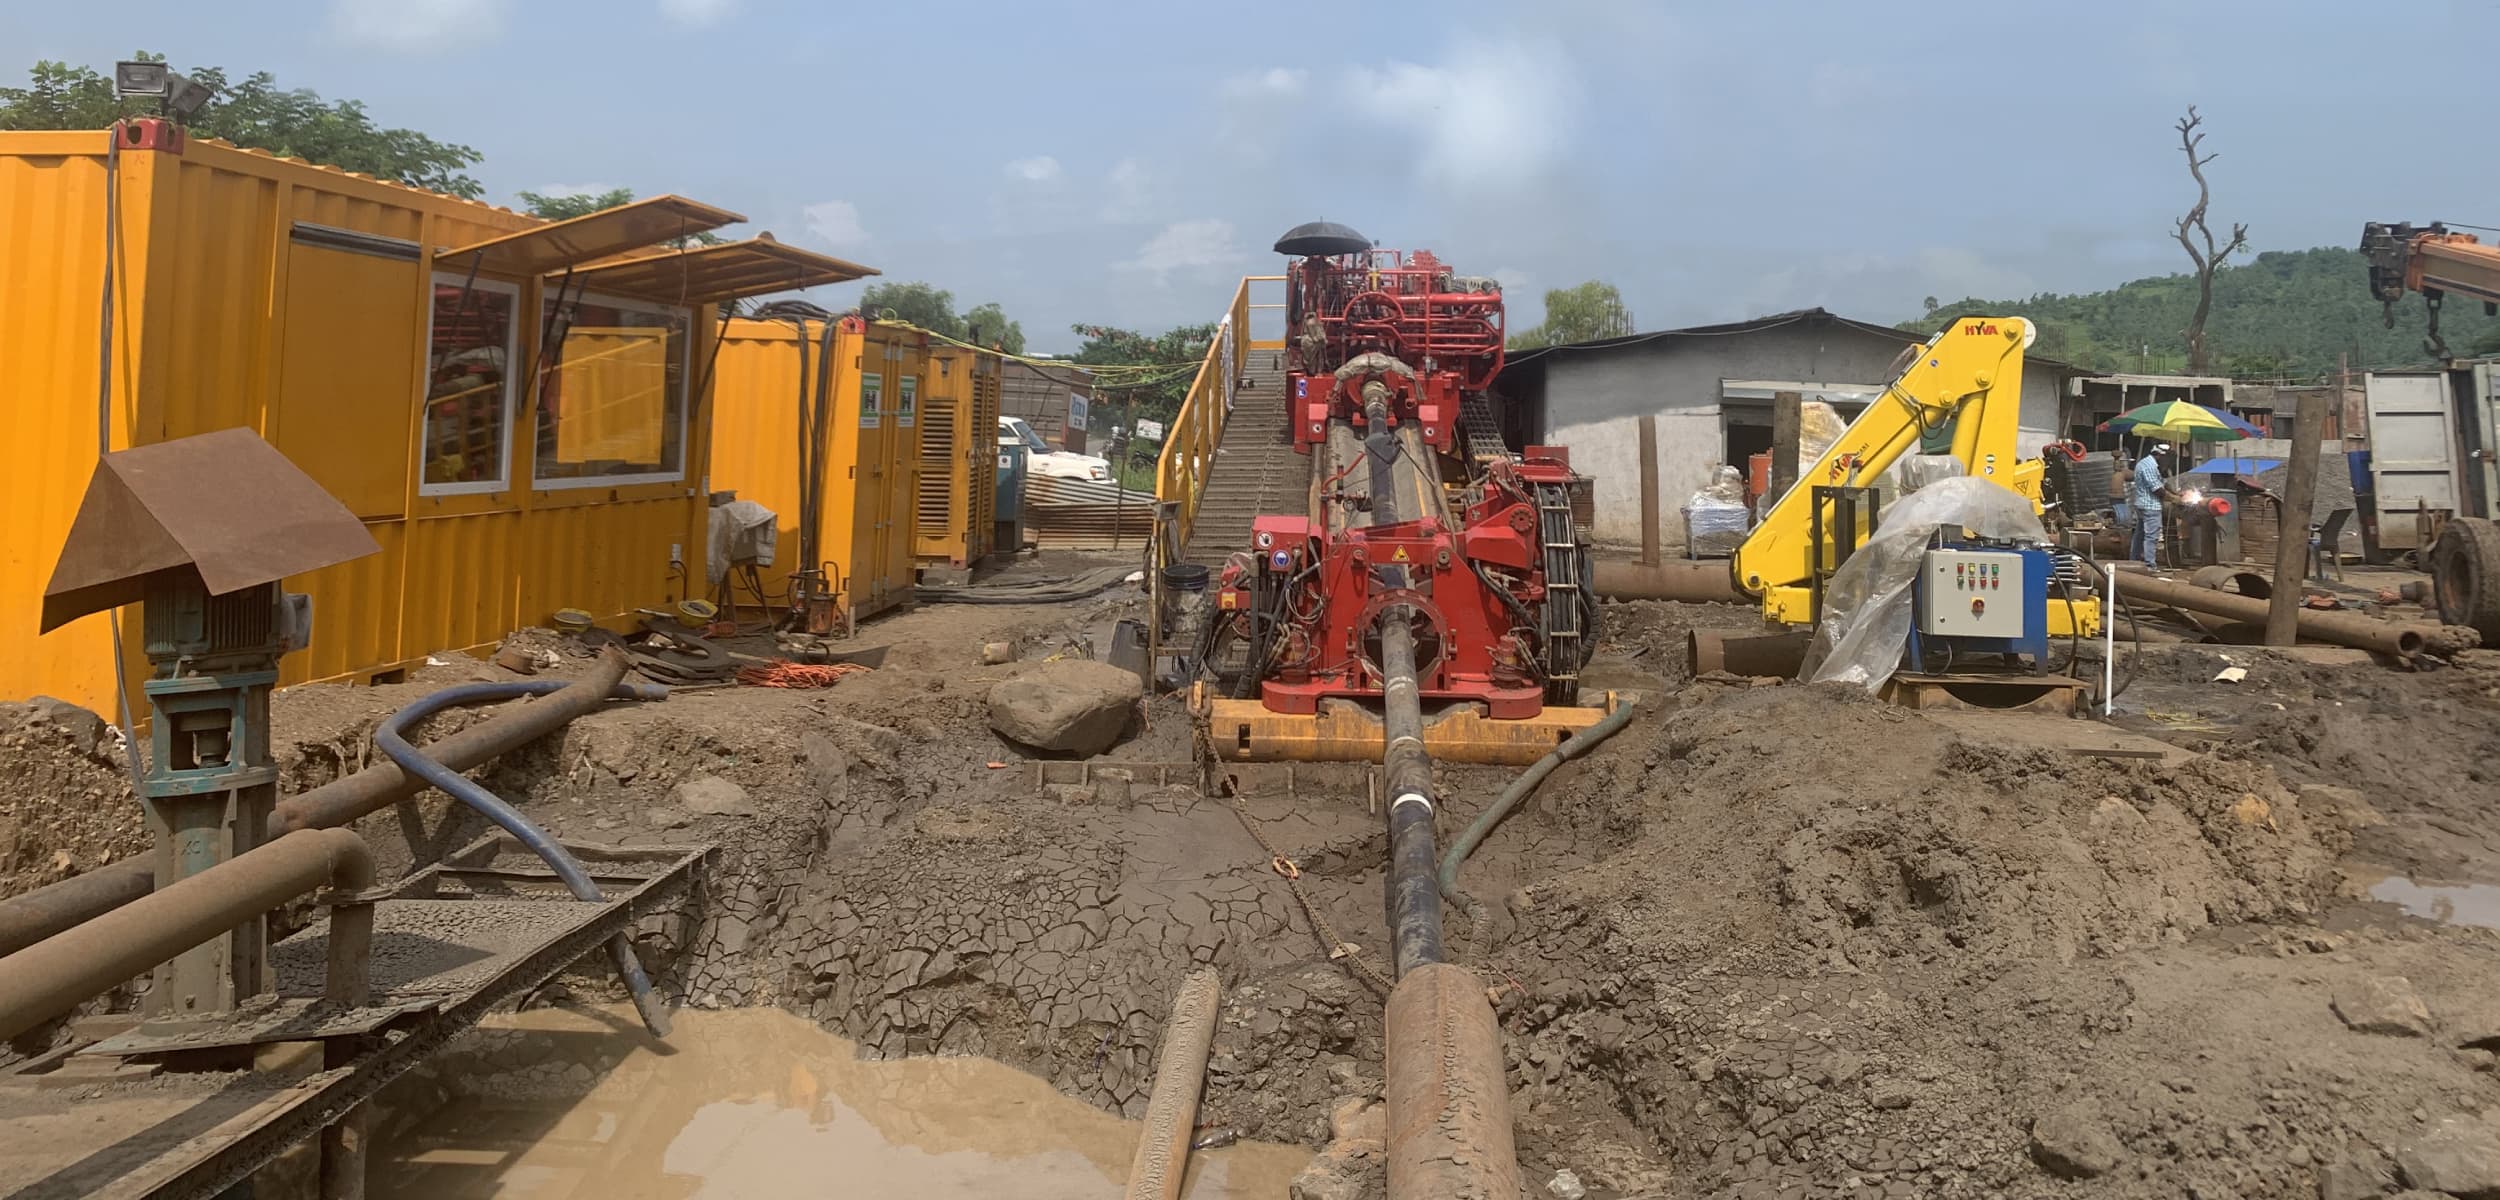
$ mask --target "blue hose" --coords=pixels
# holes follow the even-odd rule
[[[577,900],[604,902],[601,890],[579,863],[559,842],[510,805],[471,780],[431,758],[409,742],[404,732],[407,726],[445,708],[545,694],[568,686],[564,680],[460,685],[433,693],[395,712],[380,725],[374,741],[401,769],[460,800],[506,831],[546,862]],[[608,943],[612,960],[629,989],[644,1024],[654,1036],[667,1037],[671,1026],[667,1007],[656,997],[626,933],[620,930]],[[651,684],[620,685],[614,694],[637,699],[665,699],[667,688]]]

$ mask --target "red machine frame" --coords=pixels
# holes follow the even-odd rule
[[[1437,515],[1328,532],[1328,506],[1346,502],[1333,478],[1320,481],[1311,515],[1265,515],[1253,521],[1254,550],[1225,570],[1218,593],[1219,611],[1249,638],[1264,708],[1286,714],[1314,714],[1328,697],[1376,698],[1382,693],[1378,625],[1391,611],[1404,611],[1416,631],[1418,695],[1432,702],[1479,701],[1495,719],[1535,718],[1550,700],[1572,697],[1584,648],[1574,644],[1558,657],[1549,603],[1587,604],[1586,578],[1551,579],[1559,562],[1585,575],[1569,513],[1555,502],[1576,479],[1562,447],[1535,446],[1472,463],[1461,433],[1463,401],[1489,388],[1503,363],[1504,313],[1498,289],[1455,277],[1431,252],[1375,251],[1295,260],[1288,269],[1290,419],[1296,448],[1306,454],[1327,443],[1332,421],[1366,431],[1365,388],[1382,384],[1390,429],[1413,424],[1435,461],[1400,465],[1424,473],[1436,497],[1447,479],[1467,479],[1453,530]]]

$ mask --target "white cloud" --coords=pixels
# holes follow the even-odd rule
[[[395,53],[424,53],[453,47],[475,45],[500,34],[509,0],[333,0],[330,22],[333,31],[350,44]]]
[[[659,9],[663,16],[679,25],[694,28],[708,28],[721,22],[738,7],[738,0],[659,0]]]
[[[1005,163],[1005,172],[1012,177],[1033,183],[1045,183],[1057,180],[1062,174],[1062,167],[1054,157],[1044,155],[1018,159]]]
[[[1247,257],[1238,245],[1235,227],[1231,222],[1219,219],[1199,219],[1168,224],[1142,247],[1134,258],[1117,264],[1122,270],[1152,273],[1160,279],[1175,271],[1200,270],[1239,263]]]
[[[830,200],[808,205],[801,211],[808,230],[831,248],[838,250],[856,248],[872,240],[861,222],[857,206],[849,201]]]
[[[1293,67],[1274,67],[1261,72],[1236,76],[1226,80],[1223,87],[1226,94],[1238,97],[1272,96],[1289,97],[1301,95],[1308,81],[1307,69]]]
[[[1101,220],[1111,223],[1128,223],[1145,219],[1157,183],[1152,175],[1134,158],[1123,158],[1112,167],[1105,180],[1105,195],[1100,214]]]
[[[1500,43],[1462,42],[1443,63],[1431,65],[1394,61],[1379,67],[1356,67],[1347,74],[1346,96],[1354,113],[1406,133],[1418,140],[1423,170],[1440,181],[1468,185],[1531,179],[1539,169],[1558,160],[1570,142],[1582,95],[1577,73],[1569,58],[1552,42],[1531,40]]]

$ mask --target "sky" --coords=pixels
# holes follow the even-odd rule
[[[2354,244],[2364,220],[2500,222],[2500,171],[2480,86],[2500,35],[2500,0],[1914,5],[1846,3],[1404,2],[812,4],[778,0],[230,0],[216,4],[116,0],[110,7],[23,3],[0,7],[0,47],[102,67],[138,48],[366,103],[376,120],[478,148],[487,195],[614,188],[687,195],[747,214],[755,231],[950,289],[963,309],[993,299],[1021,322],[1037,351],[1073,350],[1076,322],[1157,329],[1219,316],[1239,277],[1282,269],[1269,246],[1290,225],[1326,218],[1504,282],[1514,329],[1538,320],[1542,290],[1600,277],[1619,286],[1641,329],[1718,322],[1814,305],[1885,323],[1919,314],[1923,300],[2088,291],[2187,267],[2169,227],[2193,196],[2173,125],[2190,103],[2204,115],[2216,222],[2245,221],[2257,250]],[[811,296],[832,307],[856,299],[856,283]]]

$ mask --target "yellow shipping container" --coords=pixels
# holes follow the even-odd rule
[[[932,347],[929,359],[929,395],[922,401],[915,556],[925,566],[970,567],[989,556],[995,541],[996,466],[1002,358],[995,354],[942,344]]]
[[[0,132],[0,360],[11,374],[0,404],[9,462],[0,473],[0,699],[48,693],[107,713],[114,707],[110,620],[101,613],[36,637],[41,593],[102,444],[117,449],[236,427],[254,429],[363,518],[383,552],[288,581],[315,598],[311,646],[285,660],[282,682],[385,676],[440,650],[477,649],[564,606],[616,621],[685,595],[704,570],[708,428],[696,390],[718,326],[709,301],[859,277],[867,269],[757,240],[680,252],[655,249],[665,241],[742,218],[669,196],[557,224],[477,203],[187,136],[165,121],[132,121],[108,131]],[[570,333],[541,347],[549,325]],[[134,653],[137,620],[122,619]]]
[[[731,594],[742,605],[779,609],[789,603],[792,576],[813,569],[836,597],[835,608],[849,624],[910,601],[914,582],[914,504],[918,488],[921,410],[929,359],[926,336],[904,327],[847,317],[833,322],[829,335],[825,322],[736,319],[727,323],[716,369],[713,485],[770,508],[779,518],[775,562],[755,571],[763,596],[733,577]]]

